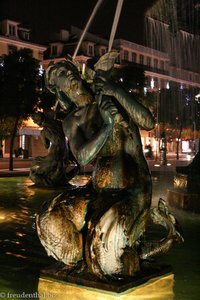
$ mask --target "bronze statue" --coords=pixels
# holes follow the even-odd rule
[[[42,156],[37,157],[33,160],[29,175],[32,181],[38,186],[51,187],[58,186],[66,186],[68,182],[75,174],[74,170],[67,173],[66,169],[69,163],[69,150],[64,133],[62,128],[62,124],[59,120],[55,120],[52,116],[43,114],[42,112],[38,112],[33,114],[33,121],[43,128],[40,133],[40,137],[45,148],[49,150],[47,156],[42,157]]]
[[[154,120],[149,110],[140,103],[130,94],[126,92],[109,78],[109,73],[117,53],[107,53],[95,66],[95,71],[93,75],[93,83],[88,87],[82,78],[74,60],[66,60],[50,66],[46,71],[47,85],[59,98],[60,105],[68,111],[66,117],[63,121],[63,130],[69,140],[69,144],[73,154],[80,165],[85,165],[94,162],[94,169],[92,175],[92,193],[78,193],[74,197],[80,201],[73,204],[68,193],[61,195],[37,217],[37,225],[39,236],[48,253],[66,264],[65,268],[67,271],[72,270],[83,260],[89,272],[103,279],[109,278],[118,279],[133,275],[141,269],[141,260],[159,254],[158,248],[164,252],[168,250],[166,244],[146,245],[141,242],[146,226],[147,221],[149,217],[168,228],[174,227],[173,234],[167,240],[181,240],[181,236],[176,229],[176,220],[168,217],[168,213],[163,201],[160,201],[157,213],[151,211],[152,183],[148,166],[143,154],[140,136],[139,127],[149,130],[154,129]],[[57,251],[55,246],[51,247],[50,235],[54,243],[57,237],[61,237],[65,234],[65,243],[69,243],[69,235],[74,246],[74,252],[70,254],[69,245]],[[66,227],[68,232],[63,233],[63,227],[55,228],[52,224],[57,224],[58,210],[60,218],[71,225]],[[80,203],[81,218],[77,227],[73,210],[68,213],[69,208],[75,207],[75,212]],[[46,226],[47,218],[51,218],[51,230]],[[60,208],[65,203],[65,213]],[[63,239],[60,247],[64,246]],[[74,257],[75,252],[79,254]],[[61,239],[57,239],[58,244]]]

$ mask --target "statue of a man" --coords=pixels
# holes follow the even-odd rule
[[[150,130],[154,128],[154,120],[149,110],[140,103],[131,95],[110,79],[106,70],[97,73],[92,86],[88,87],[82,79],[79,72],[72,60],[66,60],[50,66],[46,71],[47,85],[51,91],[57,94],[61,106],[69,111],[63,122],[63,130],[68,139],[73,154],[80,165],[85,165],[95,161],[92,177],[93,189],[96,193],[94,198],[89,199],[87,194],[87,201],[82,201],[79,194],[76,199],[79,199],[81,215],[78,228],[76,225],[77,219],[66,213],[64,221],[69,223],[72,228],[68,233],[63,233],[63,228],[57,226],[57,232],[51,232],[51,236],[60,237],[66,241],[68,235],[74,243],[73,250],[67,246],[59,246],[57,251],[49,244],[48,233],[42,233],[43,239],[46,249],[53,251],[54,257],[68,264],[67,269],[72,268],[81,260],[85,260],[89,271],[101,278],[109,277],[114,278],[121,278],[134,275],[140,268],[140,261],[138,251],[139,240],[145,229],[147,217],[151,206],[152,188],[151,178],[147,163],[143,154],[139,128]],[[68,195],[59,197],[59,201],[55,201],[50,210],[51,228],[53,220],[52,215],[56,218],[60,200],[61,206],[65,200],[66,207],[74,207],[77,211],[77,202],[73,204]],[[40,233],[48,215],[45,213],[38,219],[37,225]]]
[[[116,84],[107,79],[103,72],[95,79],[93,88],[86,87],[75,64],[68,59],[48,67],[46,74],[48,87],[58,95],[61,106],[68,110],[67,116],[63,121],[63,130],[69,141],[71,151],[80,165],[87,165],[95,160],[95,164],[92,179],[94,189],[101,193],[101,197],[97,197],[94,206],[101,206],[101,210],[95,211],[89,217],[91,223],[86,243],[88,262],[93,272],[100,276],[105,273],[111,275],[118,273],[118,275],[133,273],[138,269],[137,265],[131,267],[126,255],[122,255],[123,249],[129,249],[128,252],[131,257],[135,256],[134,244],[144,231],[145,220],[151,205],[151,178],[147,164],[143,154],[140,136],[139,127],[150,130],[154,127],[154,121],[150,111]],[[112,229],[119,225],[124,227],[120,234],[111,236]],[[91,251],[102,254],[91,263],[89,257]],[[102,245],[107,243],[107,257],[104,249],[98,249],[98,239],[102,239]],[[103,234],[101,228],[101,221],[106,223],[110,230]],[[112,254],[115,266],[107,264]],[[96,259],[101,262],[101,268],[97,267]],[[117,246],[116,242],[120,240],[125,242]],[[133,257],[133,264],[137,264],[137,258]],[[98,237],[93,235],[98,231]],[[109,246],[108,239],[112,241]],[[122,226],[122,217],[124,220]],[[117,253],[115,257],[114,251]]]

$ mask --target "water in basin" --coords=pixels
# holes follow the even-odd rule
[[[64,190],[58,189],[44,189],[34,187],[31,180],[26,177],[14,177],[12,178],[0,178],[0,299],[19,299],[19,293],[23,299],[40,299],[37,289],[40,271],[44,267],[54,262],[53,258],[49,258],[40,243],[35,228],[35,214],[39,211],[43,201],[50,200]],[[182,226],[185,240],[184,244],[176,245],[164,256],[160,258],[160,262],[170,264],[173,268],[175,278],[174,285],[174,300],[195,300],[199,299],[200,291],[200,258],[199,260],[200,246],[199,240],[200,232],[200,215],[195,213],[182,211],[170,208],[177,218]],[[153,206],[157,204],[159,197],[166,198],[166,189],[172,187],[173,177],[166,174],[153,178]],[[49,295],[49,298],[56,297],[56,295]]]

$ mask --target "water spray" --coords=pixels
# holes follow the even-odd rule
[[[83,31],[79,41],[73,55],[73,58],[75,58],[77,54],[81,44],[84,38],[86,33],[89,28],[89,27],[91,24],[96,14],[96,13],[103,2],[103,0],[99,0],[96,4],[88,21]]]
[[[113,43],[116,31],[118,25],[119,19],[120,16],[123,3],[124,0],[118,0],[118,1],[115,14],[113,23],[111,32],[109,41],[108,52],[110,52],[112,48]]]

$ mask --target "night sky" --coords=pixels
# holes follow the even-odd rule
[[[83,29],[89,18],[94,7],[98,0],[18,0],[0,0],[0,18],[9,18],[23,23],[32,29],[32,37],[40,43],[48,41],[51,32],[61,29],[68,29],[70,25],[73,25]],[[116,35],[116,37],[125,39],[136,42],[142,41],[143,37],[143,16],[146,9],[155,1],[147,0],[124,0],[124,2]],[[109,38],[116,6],[118,0],[104,0],[104,2],[98,11],[92,24],[89,31],[94,33],[99,34],[103,37]]]

